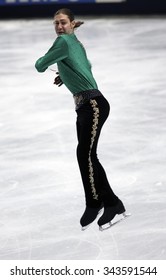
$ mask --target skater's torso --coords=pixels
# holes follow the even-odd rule
[[[46,70],[48,66],[54,63],[57,63],[58,67],[59,74],[63,82],[70,91],[75,95],[83,91],[94,89],[98,89],[96,82],[91,71],[91,64],[87,58],[85,50],[81,43],[78,40],[74,33],[70,34],[65,34],[58,36],[53,45],[45,55],[44,57],[39,59],[37,67],[41,72]]]

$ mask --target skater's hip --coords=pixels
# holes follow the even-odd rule
[[[80,108],[91,99],[95,99],[94,98],[99,96],[102,97],[103,97],[102,93],[97,89],[93,89],[91,90],[83,91],[79,93],[78,94],[73,96],[75,105],[75,109],[76,111]]]
[[[76,110],[77,115],[81,115],[83,114],[84,116],[90,114],[92,114],[93,116],[95,109],[99,110],[100,113],[99,114],[105,118],[107,118],[109,114],[110,110],[110,104],[100,91],[96,90],[92,91],[83,92],[83,95],[82,93],[75,98]]]

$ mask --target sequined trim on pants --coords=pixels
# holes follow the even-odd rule
[[[81,106],[87,102],[92,98],[94,98],[98,96],[102,96],[102,93],[97,89],[90,89],[92,90],[84,91],[83,91],[73,96],[75,104],[75,109],[78,110]]]
[[[92,107],[93,111],[93,122],[91,134],[91,142],[90,147],[88,160],[89,172],[89,176],[91,187],[92,192],[93,196],[93,199],[98,200],[98,194],[96,192],[94,177],[94,173],[93,166],[91,158],[91,153],[92,149],[95,139],[97,131],[99,119],[99,107],[98,109],[96,100],[92,99],[90,99],[90,103]]]

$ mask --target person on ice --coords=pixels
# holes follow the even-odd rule
[[[72,94],[75,102],[75,108],[77,115],[76,125],[78,141],[77,152],[77,157],[85,194],[85,210],[80,220],[80,223],[83,230],[94,221],[103,207],[104,209],[103,213],[98,220],[98,224],[100,228],[111,222],[116,215],[125,213],[125,208],[121,200],[114,193],[107,179],[106,173],[97,156],[97,147],[102,127],[108,117],[110,109],[109,103],[99,90],[92,73],[91,65],[87,57],[85,49],[74,33],[75,29],[80,26],[84,22],[75,21],[73,12],[66,8],[64,8],[57,11],[54,16],[55,32],[56,30],[57,37],[53,44],[46,54],[37,60],[35,66],[38,72],[43,72],[51,65],[57,63],[59,75],[55,79],[55,84],[59,86],[64,84]]]

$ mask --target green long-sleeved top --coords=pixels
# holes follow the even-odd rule
[[[75,95],[82,91],[86,91],[92,89],[98,89],[96,82],[91,71],[91,65],[88,59],[84,48],[77,38],[74,33],[70,34],[64,34],[57,37],[52,46],[45,55],[37,60],[35,66],[38,72],[43,72],[51,65],[57,63],[59,74],[61,79],[68,89]]]

